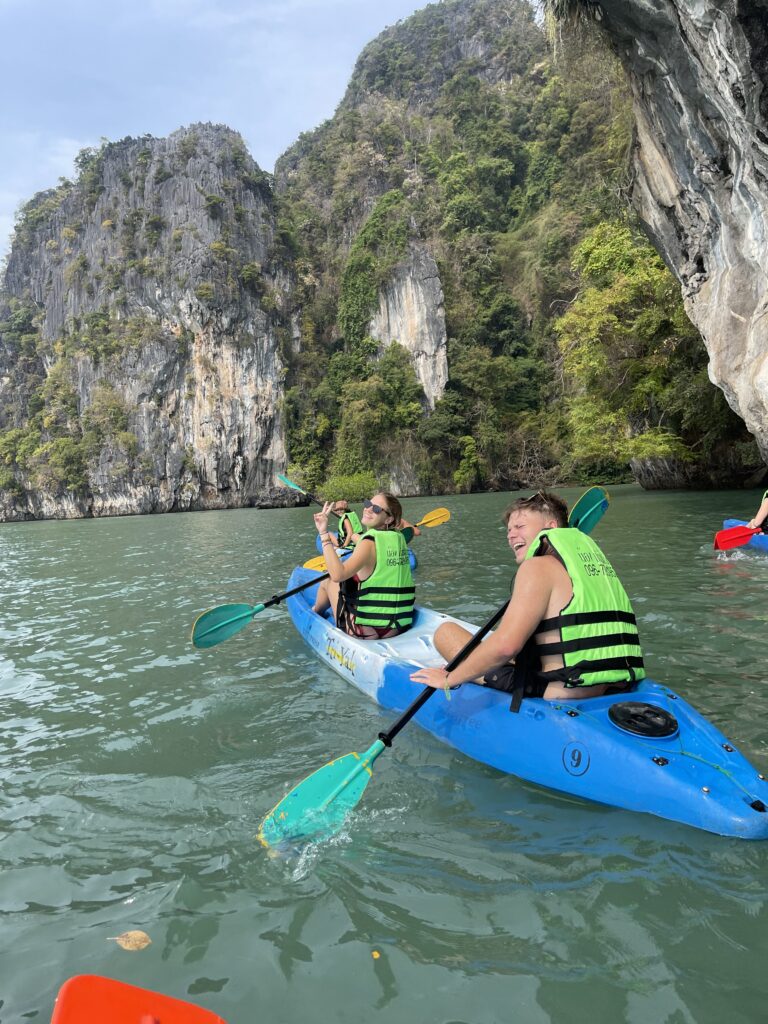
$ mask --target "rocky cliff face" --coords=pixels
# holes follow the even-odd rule
[[[533,345],[531,323],[510,293],[513,278],[495,247],[520,206],[529,164],[525,141],[535,95],[545,83],[539,62],[546,57],[546,40],[526,0],[444,0],[385,30],[363,50],[335,117],[298,140],[276,164],[275,177],[283,220],[294,228],[298,286],[292,295],[306,352],[290,370],[287,404],[288,439],[292,454],[322,484],[324,474],[346,477],[368,469],[399,493],[439,492],[492,479],[497,487],[511,483],[508,454],[513,447],[500,433],[512,428],[513,410],[522,392],[516,370]],[[399,394],[390,393],[375,364],[387,366],[386,347],[396,340],[410,352],[420,393],[399,377]],[[355,411],[377,389],[376,402],[391,413],[377,436],[365,435],[365,452],[351,443],[366,432]],[[502,460],[486,445],[477,453],[467,440],[480,422],[494,422]],[[357,389],[337,364],[339,347],[369,387]],[[328,377],[317,371],[322,361],[330,368],[338,402],[328,395]],[[311,422],[334,424],[336,437],[306,427]],[[453,387],[448,383],[447,337],[456,369]],[[377,356],[367,357],[370,339],[379,344]],[[431,413],[415,422],[413,408]],[[478,344],[479,360],[465,353]],[[497,400],[502,409],[487,410]]]
[[[762,0],[602,0],[598,3],[571,5],[591,9],[631,75],[637,128],[633,201],[652,238],[681,282],[686,309],[703,336],[710,358],[710,376],[757,439],[763,457],[768,460],[768,177],[768,9]]]
[[[385,346],[396,340],[409,351],[429,408],[433,409],[436,401],[442,397],[448,377],[447,346],[443,293],[436,263],[430,253],[422,246],[412,244],[407,258],[396,267],[387,285],[379,292],[379,307],[369,326],[370,335]]]
[[[553,69],[528,0],[442,0],[385,32],[364,49],[335,117],[301,138],[277,164],[275,184],[251,161],[239,136],[226,128],[198,124],[164,139],[129,139],[80,155],[78,180],[36,196],[23,211],[0,295],[0,518],[94,515],[278,503],[270,481],[286,460],[286,444],[309,486],[372,471],[401,493],[515,486],[523,470],[532,481],[580,458],[563,440],[541,443],[552,388],[561,396],[559,361],[546,355],[553,319],[573,294],[572,254],[590,223],[615,220],[628,128],[614,110],[624,84],[583,53],[575,83]],[[731,0],[717,7],[700,0],[547,0],[552,8],[590,10],[609,34],[632,77],[636,116],[634,201],[681,283],[690,315],[704,333],[714,377],[768,452],[765,276],[768,116],[765,19],[756,2]],[[719,482],[728,462],[705,477],[669,458],[637,460],[632,468],[646,487]],[[645,420],[674,433],[706,389],[700,378],[675,408],[664,379],[640,411]],[[745,439],[723,420],[701,413],[727,452]],[[708,471],[715,445],[702,449],[697,425],[690,457]],[[703,353],[695,338],[696,361],[680,355],[681,380]],[[391,346],[396,340],[410,352],[413,367]],[[451,342],[451,381],[446,358],[446,334]]]
[[[286,461],[280,415],[283,371],[274,312],[287,283],[277,268],[267,266],[275,226],[269,181],[252,161],[238,135],[224,127],[197,125],[164,138],[127,139],[82,156],[79,181],[37,196],[23,212],[8,263],[0,312],[0,430],[6,430],[4,464],[13,467],[14,479],[6,471],[0,496],[0,519],[114,514],[227,507],[274,502],[272,479]]]

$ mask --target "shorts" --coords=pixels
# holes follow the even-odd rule
[[[515,664],[507,663],[490,672],[483,677],[483,684],[491,688],[505,692],[510,692],[514,689]]]
[[[395,627],[378,627],[366,625],[358,625],[355,621],[353,616],[348,615],[345,625],[345,631],[350,635],[363,639],[381,639],[390,638],[401,634],[405,630]]]

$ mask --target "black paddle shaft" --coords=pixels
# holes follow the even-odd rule
[[[437,691],[432,686],[426,686],[410,706],[388,731],[377,734],[379,738],[387,747],[391,746],[393,740],[400,731],[432,696]],[[501,618],[508,607],[509,601],[506,601],[492,616],[470,639],[449,663],[445,667],[446,671],[450,672],[460,664],[479,644],[482,640]]]
[[[330,578],[330,572],[324,574],[309,580],[295,588],[281,594],[275,595],[263,604],[264,609],[280,603],[281,601],[309,588],[323,580]]]
[[[302,491],[311,501],[318,505],[322,507],[324,506],[325,502],[315,495],[309,492]],[[331,514],[335,516],[340,519],[342,514],[334,509],[331,509]]]

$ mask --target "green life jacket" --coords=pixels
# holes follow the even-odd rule
[[[576,528],[553,528],[540,532],[529,547],[526,559],[547,553],[547,543],[568,572],[573,588],[573,598],[560,614],[540,622],[532,638],[557,629],[561,638],[559,642],[536,644],[535,649],[539,659],[548,654],[562,655],[564,669],[536,673],[540,682],[560,681],[567,687],[634,682],[644,678],[645,674],[636,621],[629,599],[614,570],[596,543]]]
[[[350,510],[341,514],[339,521],[337,539],[340,546],[344,546],[346,542],[346,536],[344,526],[346,520],[348,520],[352,528],[352,532],[356,534],[363,534],[364,528],[358,516],[354,511]]]
[[[358,583],[356,588],[349,588],[345,594],[345,601],[357,624],[404,631],[412,625],[414,615],[415,587],[409,561],[407,546],[400,532],[395,530],[385,531],[370,529],[365,533],[365,543],[372,541],[376,544],[376,564],[373,574],[367,579]]]

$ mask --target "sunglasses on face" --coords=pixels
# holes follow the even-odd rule
[[[391,515],[389,510],[365,498],[362,503],[364,509],[371,509],[373,513],[378,515],[384,513]]]

